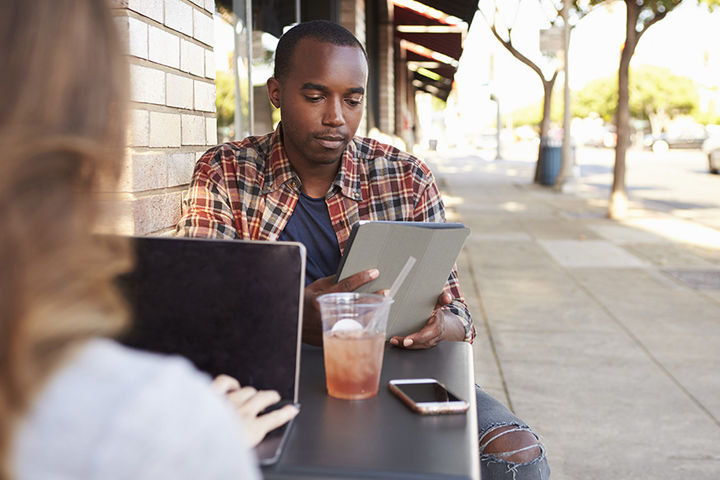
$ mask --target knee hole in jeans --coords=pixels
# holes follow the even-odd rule
[[[506,425],[493,428],[485,432],[480,439],[480,451],[481,455],[491,455],[504,461],[521,464],[531,462],[540,456],[542,452],[538,438],[526,427],[522,427],[514,425]]]

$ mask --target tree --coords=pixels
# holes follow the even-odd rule
[[[653,134],[657,135],[662,131],[668,120],[678,115],[692,113],[698,108],[699,96],[692,78],[674,75],[668,68],[651,66],[642,66],[630,70],[629,101],[630,114],[632,118],[649,120]],[[576,94],[573,115],[585,118],[593,112],[609,122],[614,118],[617,107],[618,91],[618,77],[606,77],[591,81]]]
[[[551,106],[553,89],[562,65],[555,65],[549,77],[542,67],[541,62],[531,60],[528,55],[521,52],[513,42],[512,33],[514,25],[508,22],[502,22],[501,18],[513,17],[516,21],[522,1],[511,2],[504,0],[495,0],[490,2],[481,2],[480,11],[487,22],[493,35],[503,47],[509,51],[514,57],[526,65],[537,74],[542,83],[544,93],[543,97],[542,112],[539,128],[541,144],[547,139],[551,121]],[[547,15],[546,22],[547,26],[555,26],[562,21],[560,13],[562,9],[563,0],[538,0],[538,5]],[[590,10],[580,10],[573,1],[572,15],[575,23]],[[538,161],[535,174],[535,181],[539,180],[540,157]],[[514,8],[516,12],[512,15],[503,15],[503,14]]]
[[[513,42],[512,35],[514,26],[503,23],[501,23],[502,12],[500,6],[503,2],[494,1],[492,7],[492,13],[488,16],[481,8],[480,10],[487,22],[493,35],[500,43],[505,48],[516,58],[534,71],[540,79],[543,85],[544,97],[542,113],[540,125],[540,134],[541,138],[545,138],[549,129],[550,119],[550,105],[553,87],[560,71],[557,66],[553,69],[552,74],[547,78],[539,62],[535,62],[526,55],[520,52]],[[559,12],[556,10],[553,18],[548,19],[549,24],[552,25],[554,18],[559,17]],[[515,5],[518,10],[520,5]],[[515,14],[514,19],[518,18]]]
[[[610,122],[614,118],[617,105],[617,77],[607,77],[595,79],[587,83],[582,89],[575,93],[573,107],[573,115],[577,117],[584,118],[588,117],[592,114],[596,114],[606,122]]]
[[[649,28],[666,17],[668,13],[680,4],[683,0],[623,0],[626,8],[626,15],[625,42],[622,49],[618,72],[618,100],[615,118],[616,122],[617,140],[615,154],[614,176],[608,212],[609,218],[621,218],[627,215],[627,195],[625,182],[626,162],[626,155],[630,142],[630,92],[629,85],[630,81],[629,70],[630,62],[640,39]],[[584,5],[586,9],[611,0],[589,0],[589,2],[575,2]],[[720,0],[700,0],[711,8],[720,5]]]
[[[235,101],[234,82],[232,74],[219,70],[216,74],[216,99],[215,99],[217,114],[217,123],[219,127],[229,126],[233,124],[234,119]]]
[[[218,127],[232,127],[234,123],[235,101],[235,87],[233,75],[231,72],[217,71],[215,84],[216,86],[216,99],[217,121]],[[242,97],[242,112],[244,116],[248,116],[248,110],[247,99]],[[247,78],[240,78],[241,89],[246,91],[247,87]]]
[[[648,66],[644,66],[630,71],[632,80],[629,85],[630,107],[631,115],[637,118],[647,119],[650,123],[652,135],[659,135],[664,129],[669,120],[678,115],[693,113],[699,106],[699,96],[695,85],[692,79],[674,74],[667,68]]]

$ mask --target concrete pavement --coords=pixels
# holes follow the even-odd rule
[[[653,211],[631,203],[631,216],[623,223],[606,219],[607,193],[580,183],[575,194],[561,194],[531,183],[534,165],[531,156],[519,160],[486,161],[481,154],[425,154],[445,197],[450,220],[462,221],[473,230],[458,261],[461,282],[478,330],[475,346],[476,381],[535,428],[546,444],[554,479],[720,479],[720,231],[659,210]]]

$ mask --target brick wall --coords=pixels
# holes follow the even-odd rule
[[[379,71],[374,73],[379,76],[378,88],[379,102],[379,129],[388,134],[395,134],[395,97],[394,74],[394,26],[392,18],[387,9],[381,11],[381,20],[377,30],[378,32],[378,39]]]
[[[131,108],[129,118],[128,146],[122,175],[116,191],[110,194],[114,209],[112,230],[131,235],[169,234],[179,218],[182,194],[187,188],[195,162],[206,149],[217,142],[215,106],[215,70],[213,53],[214,33],[214,0],[114,0],[116,20],[126,42],[130,65],[130,92]]]
[[[340,24],[352,32],[364,46],[366,43],[365,12],[365,0],[340,0]]]
[[[395,133],[402,136],[403,128],[403,114],[407,115],[405,103],[410,89],[408,77],[408,71],[406,65],[406,52],[402,48],[398,39],[394,39],[394,47],[393,52],[394,58],[394,87]]]
[[[353,33],[363,45],[367,45],[366,40],[365,13],[365,0],[340,0],[340,10],[339,23]],[[359,135],[366,135],[368,130],[367,125],[367,115],[364,115],[357,133]],[[368,73],[373,74],[373,72]]]

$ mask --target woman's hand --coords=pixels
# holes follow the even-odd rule
[[[241,420],[241,426],[250,445],[254,446],[261,442],[267,433],[288,422],[298,414],[298,409],[291,404],[263,415],[259,415],[264,409],[278,402],[281,398],[277,391],[269,390],[258,391],[252,387],[241,387],[236,379],[227,375],[222,374],[215,378],[212,384],[214,388],[228,399]]]

